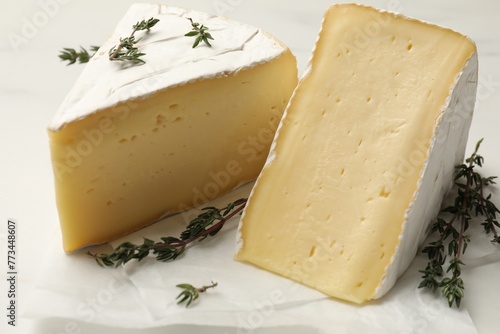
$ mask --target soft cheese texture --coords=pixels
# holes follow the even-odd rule
[[[321,31],[307,71],[295,91],[276,136],[267,162],[254,187],[240,224],[239,247],[236,258],[293,279],[335,297],[358,303],[381,297],[391,288],[413,259],[431,221],[437,214],[443,197],[452,184],[454,166],[462,161],[474,107],[477,82],[477,59],[475,44],[460,33],[361,5],[333,5],[326,13]]]
[[[56,194],[65,251],[72,251],[87,245],[102,243],[171,214],[199,205],[257,177],[264,163],[279,120],[297,82],[296,60],[285,46],[257,28],[202,13],[159,5],[137,4],[131,7],[110,39],[91,60],[61,106],[49,127],[50,144],[55,177]],[[160,22],[148,33],[136,33],[142,39],[138,45],[147,64],[129,67],[126,63],[108,61],[107,52],[121,37],[130,35],[132,24],[151,17],[159,18]],[[191,27],[188,17],[209,27],[214,40],[212,48],[202,45],[192,49],[193,38],[183,36]]]

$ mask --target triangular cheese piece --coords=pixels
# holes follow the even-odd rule
[[[257,177],[265,161],[274,132],[297,81],[296,61],[287,47],[258,28],[199,12],[154,4],[134,4],[118,25],[112,36],[89,62],[49,126],[50,144],[55,177],[56,194],[65,251],[72,251],[87,245],[102,243],[153,222],[168,214],[176,213],[201,204]],[[145,65],[132,66],[126,62],[109,61],[108,52],[123,37],[129,36],[135,23],[152,17],[160,20],[149,32],[139,31],[136,37],[141,39],[137,46],[144,54]],[[213,38],[212,47],[202,44],[193,49],[194,38],[183,36],[192,29],[189,18],[208,27]]]
[[[253,190],[241,221],[239,247],[236,258],[290,278],[335,297],[358,303],[377,298],[386,293],[410,264],[431,220],[437,215],[443,197],[452,184],[454,166],[462,161],[474,106],[477,81],[477,58],[475,45],[466,37],[456,32],[391,13],[353,4],[333,6],[327,11],[311,61],[291,100],[276,136],[267,162]]]

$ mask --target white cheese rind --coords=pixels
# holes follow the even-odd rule
[[[410,265],[428,233],[428,228],[439,211],[442,200],[453,184],[454,172],[454,167],[462,163],[474,109],[478,78],[478,60],[477,53],[474,53],[458,77],[456,83],[451,90],[440,117],[429,150],[419,150],[413,153],[428,156],[414,198],[405,216],[405,221],[397,250],[393,257],[392,262],[387,269],[385,277],[376,292],[375,299],[380,298],[392,288],[398,279]],[[408,165],[411,169],[411,161],[407,161]]]
[[[157,4],[134,4],[130,8],[108,41],[104,43],[86,67],[73,88],[67,96],[49,125],[49,130],[58,131],[66,124],[85,117],[100,110],[111,107],[121,102],[140,97],[145,97],[158,91],[199,80],[221,76],[276,59],[288,49],[262,30],[221,17],[212,16],[205,13]],[[108,51],[117,44],[120,38],[129,36],[135,23],[141,20],[146,20],[152,17],[161,20],[147,33],[140,31],[136,33],[136,38],[142,38],[137,47],[146,54],[143,58],[146,64],[138,66],[130,66],[125,63],[108,59]],[[192,48],[194,38],[183,36],[192,29],[188,17],[207,26],[214,39],[211,48],[202,44],[196,48]]]

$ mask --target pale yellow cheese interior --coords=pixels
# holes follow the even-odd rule
[[[414,197],[435,128],[450,91],[466,62],[475,51],[474,44],[462,35],[446,29],[356,5],[332,6],[326,14],[309,71],[299,84],[277,136],[272,160],[265,167],[257,182],[241,223],[241,246],[236,258],[285,276],[339,298],[359,303],[373,298],[389,267],[398,246],[407,211]],[[408,170],[401,174],[401,165],[403,161],[410,162]]]
[[[264,163],[275,131],[284,109],[297,82],[296,60],[288,51],[274,60],[216,78],[201,80],[161,91],[145,98],[120,103],[116,107],[100,111],[83,119],[68,124],[58,132],[49,131],[57,200],[65,251],[71,251],[89,245],[105,242],[155,221],[166,214],[171,214],[199,205],[257,177]]]

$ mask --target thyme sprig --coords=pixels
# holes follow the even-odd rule
[[[140,261],[146,257],[151,253],[156,256],[156,260],[164,262],[174,260],[184,253],[188,245],[196,240],[201,241],[210,236],[214,236],[221,230],[225,223],[237,214],[242,211],[246,204],[247,200],[243,198],[230,203],[225,207],[221,209],[210,207],[202,208],[203,212],[190,222],[178,238],[169,236],[160,238],[162,241],[156,242],[150,239],[144,238],[143,244],[137,245],[130,242],[125,242],[116,247],[112,253],[106,254],[95,254],[88,251],[86,254],[94,258],[97,263],[101,266],[117,267],[134,259]]]
[[[149,19],[140,21],[133,25],[133,30],[129,37],[120,38],[120,43],[109,50],[109,60],[114,61],[128,61],[134,64],[143,64],[146,62],[140,58],[146,54],[142,52],[135,45],[141,40],[135,38],[135,34],[137,31],[146,30],[149,32],[150,29],[159,22],[159,19],[153,18]]]
[[[142,38],[136,39],[135,34],[138,31],[146,30],[148,31],[158,23],[160,19],[151,18],[150,19],[137,22],[133,27],[132,33],[127,37],[120,38],[119,43],[111,48],[108,53],[110,61],[128,61],[134,65],[140,65],[146,62],[141,58],[146,54],[140,51],[136,45]],[[87,63],[95,54],[99,48],[99,46],[91,46],[89,51],[82,47],[81,46],[79,51],[72,48],[64,48],[60,51],[59,58],[63,61],[68,61],[67,65],[71,65],[77,62],[82,63]],[[196,37],[192,47],[195,48],[203,41],[207,46],[211,47],[209,40],[214,40],[210,33],[207,32],[209,28],[189,18],[187,19],[191,22],[192,30],[184,35],[186,36],[191,37]]]
[[[421,251],[427,254],[429,261],[425,269],[420,271],[423,275],[419,288],[427,288],[434,292],[441,288],[441,295],[446,298],[450,307],[454,304],[459,307],[464,294],[465,287],[461,274],[464,263],[461,258],[465,252],[470,241],[470,235],[466,234],[473,216],[483,216],[482,225],[486,234],[493,234],[492,242],[500,245],[500,240],[497,230],[500,226],[496,216],[500,211],[491,200],[491,194],[484,196],[485,188],[495,183],[496,177],[482,177],[480,173],[474,170],[478,167],[482,167],[485,159],[477,153],[483,140],[482,138],[476,145],[474,152],[464,163],[456,167],[457,174],[453,182],[458,192],[453,204],[443,209],[442,212],[452,216],[448,221],[439,216],[432,227],[432,233],[438,232],[440,236],[438,240],[432,242]],[[443,267],[450,256],[446,270]]]
[[[192,28],[192,30],[184,35],[185,36],[192,37],[196,37],[196,38],[193,44],[192,48],[196,48],[200,43],[202,40],[207,46],[211,47],[212,46],[209,41],[210,38],[210,40],[214,40],[210,33],[206,31],[210,29],[202,24],[200,27],[200,23],[196,22],[193,21],[191,17],[187,19],[191,22]]]
[[[190,304],[199,298],[200,293],[204,293],[205,292],[209,289],[214,288],[218,285],[217,282],[215,282],[211,281],[211,285],[205,286],[200,287],[202,288],[197,288],[190,284],[185,284],[187,283],[175,285],[177,286],[176,287],[183,289],[182,292],[175,298],[179,301],[176,303],[180,304],[186,301],[186,308],[190,306]]]
[[[80,52],[72,48],[64,48],[60,51],[59,58],[63,61],[68,61],[67,65],[71,65],[77,62],[82,63],[87,63],[95,54],[98,50],[100,46],[90,46],[90,52],[84,48],[80,46]]]

